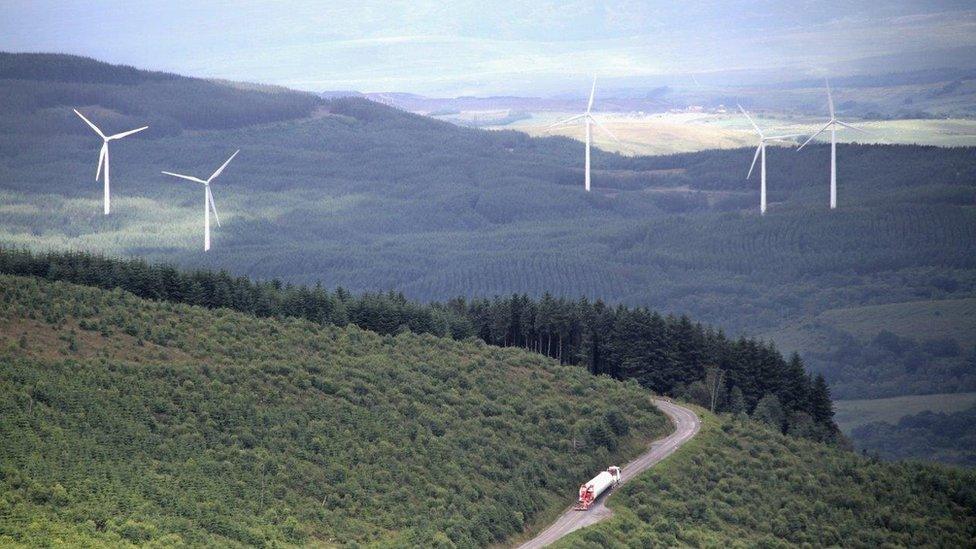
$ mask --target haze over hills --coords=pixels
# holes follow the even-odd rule
[[[803,336],[824,331],[808,320],[830,310],[898,303],[909,309],[933,301],[974,298],[974,149],[876,146],[840,146],[840,210],[826,210],[826,147],[809,147],[800,153],[773,150],[769,160],[771,213],[759,219],[756,183],[744,180],[753,150],[714,151],[666,157],[627,157],[595,151],[594,193],[581,191],[581,146],[562,138],[534,139],[517,132],[484,132],[435,121],[356,98],[325,99],[299,92],[224,84],[113,67],[74,57],[3,55],[0,88],[6,98],[0,131],[3,241],[40,248],[74,248],[228,269],[234,273],[359,291],[396,289],[418,300],[544,292],[650,306],[720,326],[730,333],[770,334],[789,351],[798,350],[831,381],[836,396],[857,397],[974,389],[976,376],[963,366],[972,352],[971,342],[956,340],[958,351],[914,367],[907,360],[876,360],[867,348],[876,333],[848,339],[841,324],[827,324],[834,340]],[[114,131],[149,123],[151,128],[113,149],[114,215],[100,215],[100,186],[92,181],[98,140],[69,108],[78,106]],[[163,180],[159,170],[206,174],[238,147],[243,151],[213,189],[223,225],[214,231],[215,248],[204,256],[197,191],[187,183]],[[934,349],[925,333],[914,333],[918,349]],[[799,326],[801,335],[779,336],[786,326]]]
[[[108,61],[202,77],[263,82],[311,91],[332,89],[416,93],[436,96],[581,94],[577,85],[596,75],[613,87],[653,89],[695,75],[704,85],[756,85],[829,75],[874,74],[954,67],[974,68],[976,41],[973,4],[965,0],[926,0],[867,3],[851,0],[811,2],[756,2],[749,0],[715,0],[678,4],[662,0],[582,0],[571,2],[494,1],[489,10],[482,2],[463,0],[448,7],[433,1],[337,1],[327,5],[307,0],[291,2],[287,11],[268,1],[241,3],[212,2],[193,5],[158,4],[133,12],[110,0],[87,2],[38,1],[5,5],[0,25],[0,49],[10,51],[50,51],[92,56]],[[106,33],[90,33],[95,26],[112,30]]]

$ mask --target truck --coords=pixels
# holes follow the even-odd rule
[[[611,466],[599,474],[589,481],[581,485],[579,489],[578,500],[575,509],[582,511],[588,510],[595,500],[607,490],[617,486],[620,482],[621,477],[620,468],[617,466]]]

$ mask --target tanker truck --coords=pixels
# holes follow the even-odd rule
[[[579,493],[578,502],[575,509],[583,511],[588,510],[595,500],[606,491],[618,485],[621,477],[620,472],[620,468],[616,466],[610,466],[607,470],[602,472],[586,483],[580,486]]]

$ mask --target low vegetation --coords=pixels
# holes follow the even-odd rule
[[[626,485],[608,502],[615,514],[609,521],[573,534],[557,547],[588,548],[625,547],[831,547],[971,547],[976,536],[976,472],[916,463],[887,464],[848,452],[780,435],[751,420],[706,415],[702,432],[668,460]]]
[[[422,305],[408,301],[400,293],[352,295],[341,289],[331,292],[319,286],[313,288],[284,286],[278,281],[252,283],[248,278],[201,270],[185,272],[168,265],[151,265],[141,260],[122,260],[82,253],[58,253],[36,254],[26,250],[0,248],[0,273],[26,275],[91,285],[107,289],[121,288],[144,298],[167,300],[212,308],[225,307],[265,317],[298,317],[324,324],[344,325],[348,323],[386,335],[410,331],[460,339],[475,337],[493,345],[528,349],[566,363],[583,365],[593,374],[633,380],[658,393],[679,396],[717,410],[752,413],[762,402],[783,431],[820,441],[837,441],[829,390],[823,376],[809,376],[797,354],[787,360],[770,345],[751,339],[730,340],[722,333],[692,322],[687,318],[665,317],[643,308],[609,307],[599,301],[556,299],[547,294],[537,301],[524,296],[476,300],[454,299],[445,304]]]
[[[0,280],[0,535],[0,545],[237,545],[367,543],[390,546],[483,546],[515,534],[541,512],[564,506],[580,478],[636,453],[641,444],[670,428],[636,383],[620,383],[522,350],[491,347],[476,340],[461,342],[419,334],[381,335],[350,326],[326,326],[299,319],[261,319],[234,311],[141,300],[122,290],[109,291],[29,278],[2,276]]]

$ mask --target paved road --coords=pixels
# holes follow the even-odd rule
[[[651,443],[649,450],[623,467],[621,474],[621,484],[627,482],[634,477],[670,455],[679,447],[696,435],[700,428],[700,420],[694,412],[663,399],[655,399],[654,404],[673,421],[676,428],[674,432],[666,438]],[[551,525],[536,537],[520,546],[519,549],[531,549],[540,548],[550,544],[578,529],[597,523],[610,517],[613,512],[604,505],[606,492],[588,511],[577,511],[570,508],[565,512]]]

